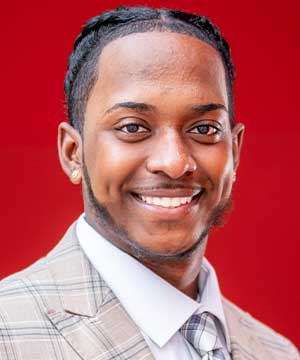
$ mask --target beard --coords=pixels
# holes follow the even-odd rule
[[[225,222],[225,217],[232,209],[232,204],[231,195],[216,207],[212,211],[205,227],[194,244],[189,249],[176,253],[161,253],[140,244],[134,239],[130,235],[122,225],[116,223],[105,206],[102,205],[97,199],[93,191],[89,175],[84,159],[83,160],[83,169],[84,189],[85,197],[87,200],[87,205],[95,220],[95,224],[90,224],[95,230],[101,233],[101,229],[105,229],[106,239],[124,251],[118,244],[124,244],[126,249],[125,251],[140,261],[145,261],[157,263],[177,263],[187,259],[203,245],[211,229],[215,227],[222,227]]]

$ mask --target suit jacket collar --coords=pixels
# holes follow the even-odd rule
[[[97,360],[128,359],[136,360],[141,359],[150,360],[154,359],[140,331],[130,318],[116,297],[86,257],[79,245],[74,223],[59,244],[47,255],[47,265],[60,297],[47,298],[46,305],[48,317],[56,328],[79,355],[83,360],[89,360],[97,358]],[[233,360],[253,360],[257,359],[272,360],[271,355],[267,353],[259,340],[251,330],[251,321],[247,322],[245,315],[233,305],[224,299],[224,308],[229,330]]]
[[[226,315],[229,333],[230,334],[231,350],[232,360],[258,360],[262,359],[267,360],[274,360],[273,355],[266,351],[265,347],[264,347],[259,339],[256,334],[257,330],[257,325],[253,327],[253,320],[251,316],[237,308],[237,307],[226,299],[223,299],[224,310]]]
[[[56,285],[62,304],[63,309],[67,312],[88,317],[94,317],[98,311],[101,304],[105,302],[106,297],[111,296],[111,291],[104,281],[100,276],[86,257],[81,249],[76,236],[76,228],[74,223],[69,229],[62,240],[47,256],[49,270]]]
[[[129,358],[135,360],[139,359],[154,360],[152,355],[140,331],[128,316],[121,304],[94,268],[81,250],[76,236],[75,225],[72,225],[61,242],[47,257],[47,262],[50,273],[56,285],[59,296],[59,301],[55,298],[47,301],[47,316],[56,328],[83,360],[93,359],[102,360],[117,359],[124,360]]]

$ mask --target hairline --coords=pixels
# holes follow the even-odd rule
[[[234,79],[230,79],[229,69],[218,47],[200,29],[190,24],[186,23],[181,20],[172,18],[167,18],[167,22],[165,17],[163,23],[160,19],[138,20],[132,23],[123,24],[111,31],[103,35],[94,48],[90,52],[78,72],[72,87],[71,92],[72,93],[77,81],[81,78],[83,72],[86,72],[92,70],[88,75],[89,78],[85,86],[84,96],[77,99],[77,101],[82,101],[81,105],[77,104],[77,106],[81,111],[79,116],[79,120],[75,121],[71,118],[69,119],[73,127],[75,127],[83,136],[83,130],[85,121],[84,117],[85,117],[86,106],[92,90],[99,77],[100,71],[100,61],[102,52],[107,45],[114,41],[133,34],[154,33],[154,32],[161,33],[170,33],[183,35],[192,37],[205,43],[212,47],[217,53],[222,63],[225,75],[226,88],[229,108],[229,118],[230,126],[233,127],[234,123],[234,118],[233,109],[234,105],[233,82]],[[132,28],[132,25],[137,23],[141,24],[157,22],[151,29],[138,27],[136,29]],[[182,25],[182,29],[178,29],[172,28],[172,25],[176,27],[176,24]],[[187,32],[189,28],[191,32]]]

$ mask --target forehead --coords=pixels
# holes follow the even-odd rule
[[[167,91],[193,94],[205,102],[208,96],[210,101],[222,101],[227,107],[227,97],[225,71],[221,58],[217,51],[207,43],[188,35],[168,32],[147,32],[133,34],[114,40],[106,45],[102,51],[98,65],[98,79],[94,90],[102,97],[113,93],[136,92],[140,95],[143,88],[150,92],[154,90],[162,93]]]

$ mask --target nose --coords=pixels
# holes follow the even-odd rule
[[[163,173],[170,178],[174,179],[178,179],[187,174],[193,173],[197,168],[197,164],[191,153],[188,143],[187,145],[182,138],[181,134],[179,134],[175,131],[168,131],[162,136],[158,137],[157,141],[151,150],[151,155],[148,157],[146,167],[147,165],[147,170],[153,173]]]

